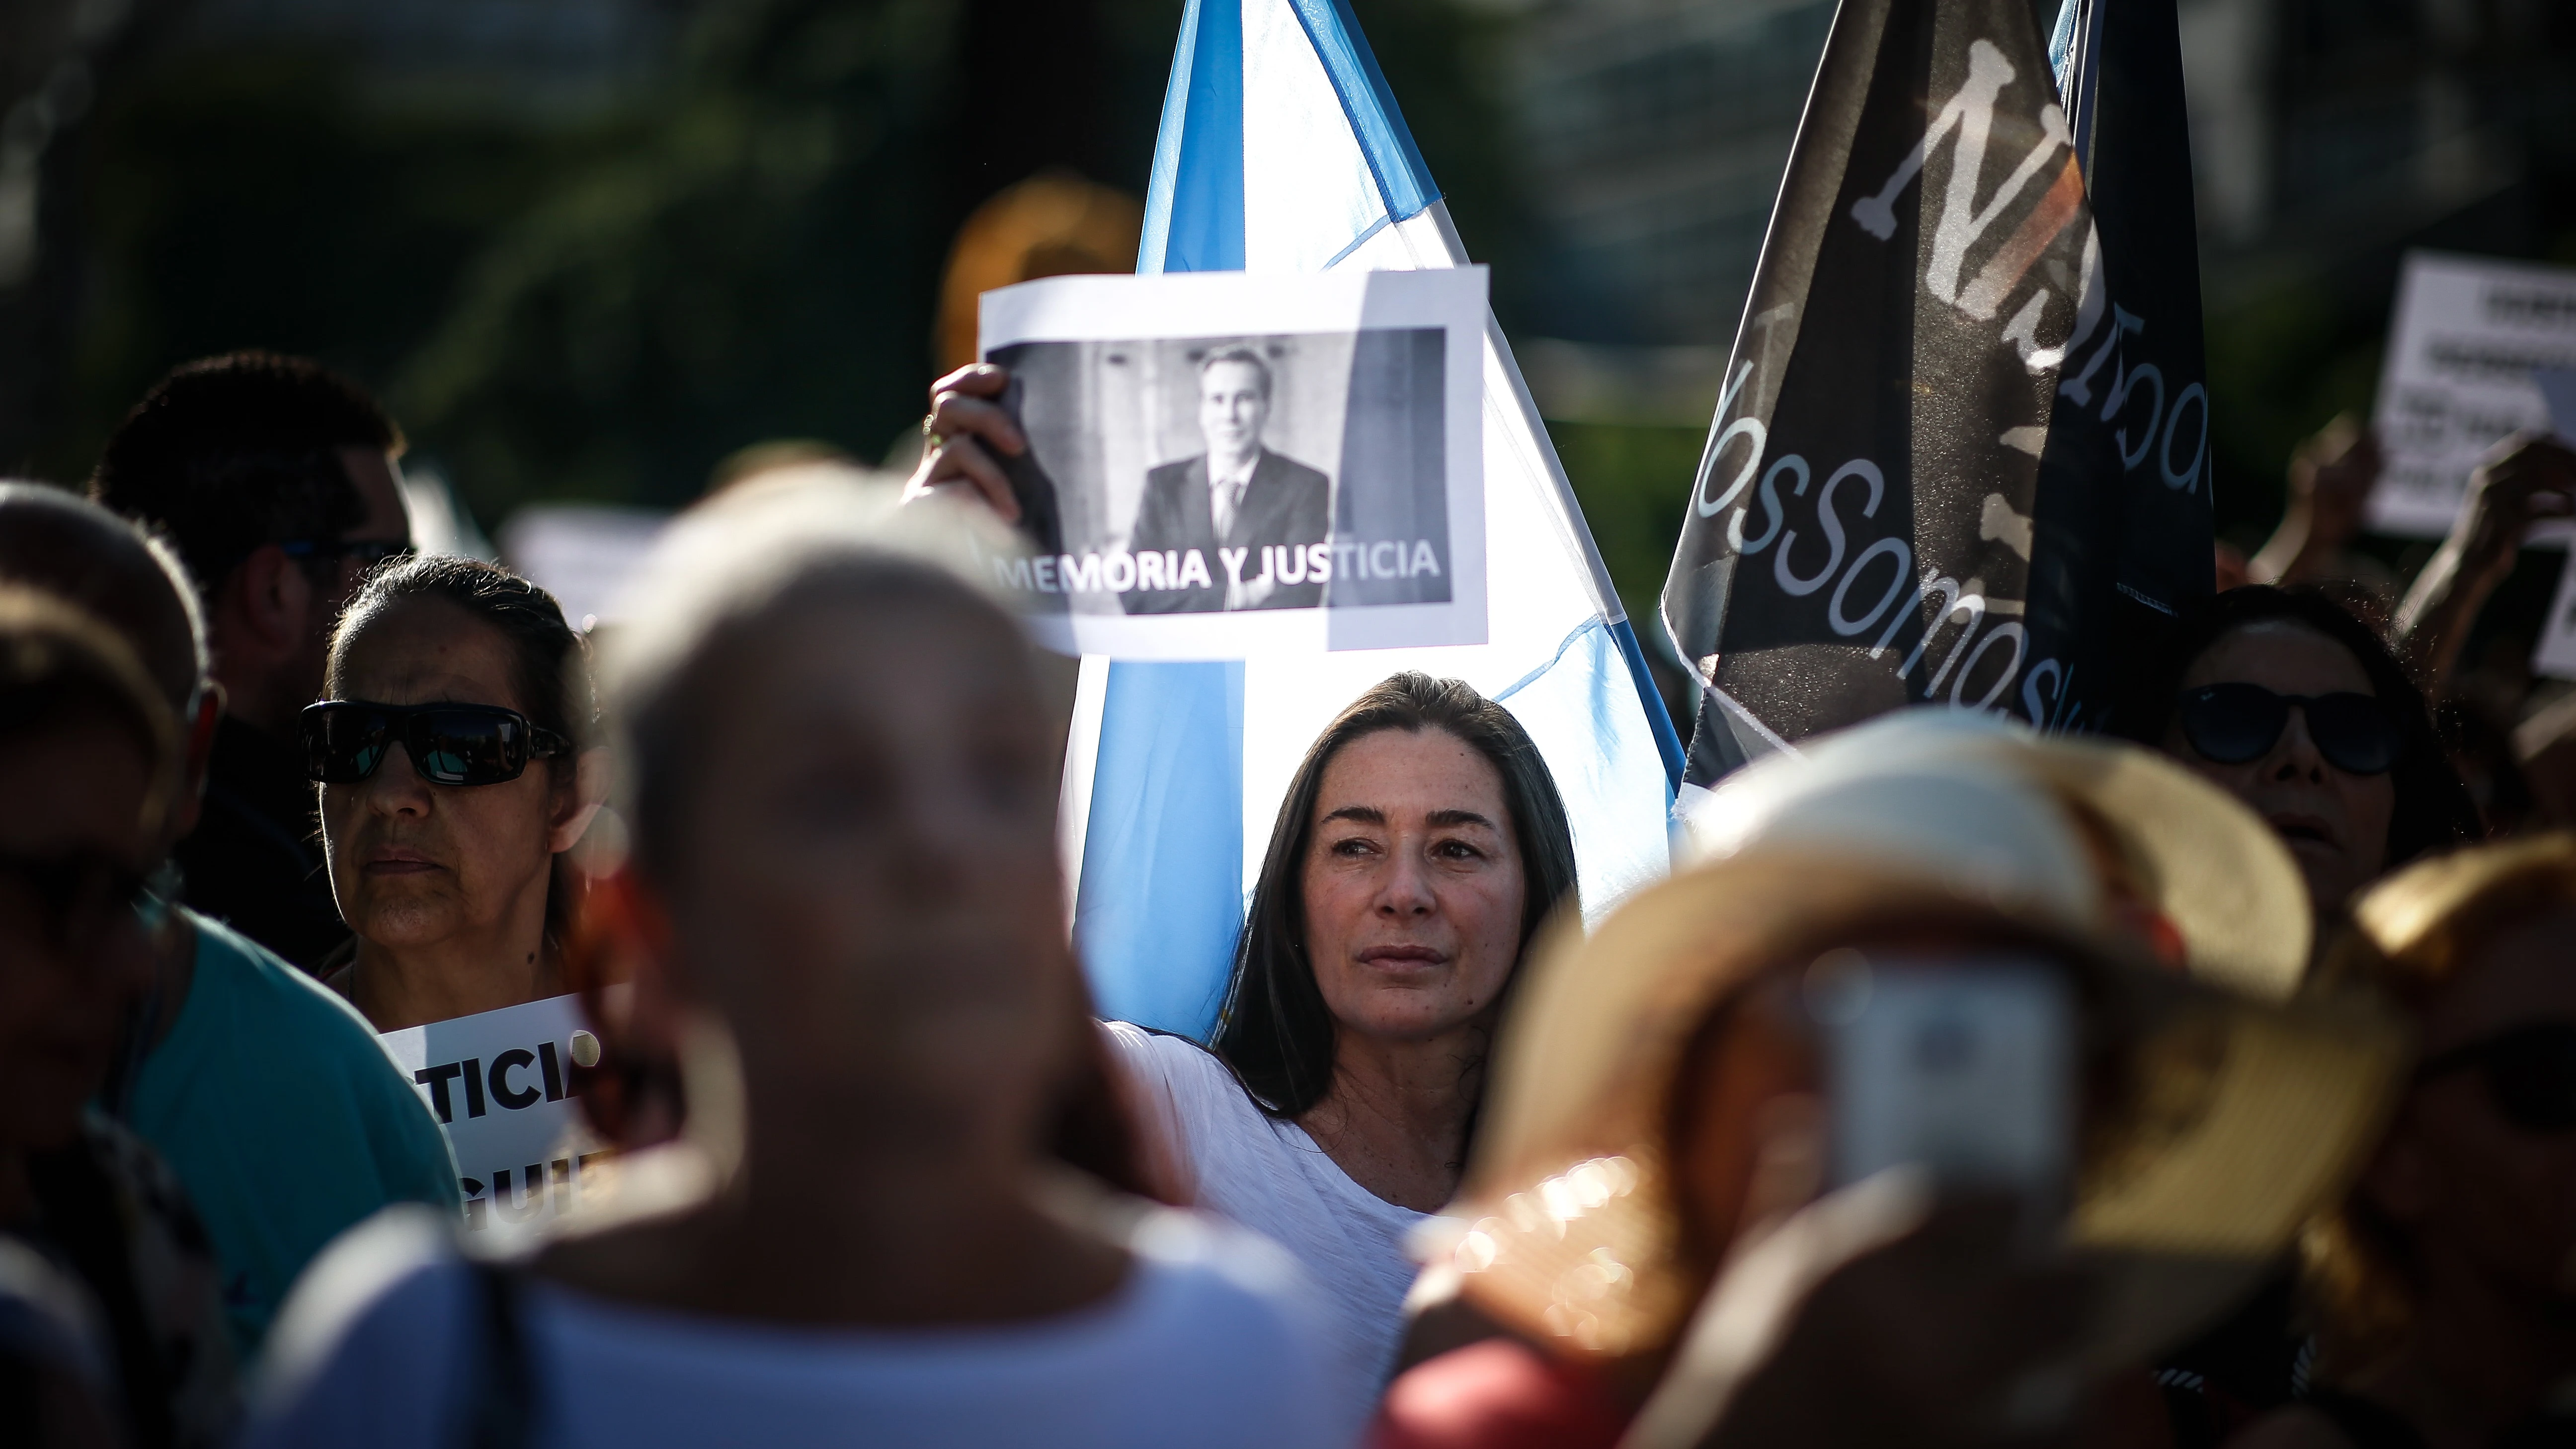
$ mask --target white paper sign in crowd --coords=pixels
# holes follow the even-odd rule
[[[1005,402],[1032,444],[1026,457],[1008,461],[1033,554],[994,564],[1043,643],[1060,651],[1139,659],[1233,659],[1351,649],[1482,644],[1487,638],[1482,404],[1486,273],[1467,268],[1261,276],[1237,272],[1047,278],[982,295],[979,342],[983,357],[1012,371]]]
[[[2407,256],[2376,406],[2376,425],[2386,458],[2385,472],[2371,502],[2371,525],[2386,532],[2436,538],[2451,528],[2472,467],[2489,447],[2517,430],[2548,426],[2548,409],[2532,375],[2536,369],[2576,369],[2576,269],[2415,250]],[[2560,523],[2535,530],[2534,540],[2565,540],[2569,527]]]
[[[587,1126],[573,1092],[573,1068],[596,1063],[599,1045],[587,1030],[577,996],[567,995],[382,1034],[384,1045],[443,1125],[456,1158],[469,1230],[543,1224],[567,1211],[582,1190],[584,1170],[606,1151]]]

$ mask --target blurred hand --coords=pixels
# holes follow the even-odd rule
[[[2492,590],[2510,574],[2530,523],[2541,519],[2567,516],[2576,510],[2576,451],[2547,434],[2519,433],[2496,445],[2472,474],[2462,509],[2450,536],[2460,555],[2460,572],[2482,590]]]
[[[2022,1202],[2002,1195],[1935,1200],[1927,1178],[1901,1169],[1839,1191],[1799,1212],[1720,1274],[1663,1383],[1638,1422],[1631,1442],[1742,1449],[1903,1444],[1929,1446],[2039,1445],[2071,1433],[2085,1386],[2073,1377],[2067,1357],[2090,1313],[2090,1284],[2078,1268],[2032,1251]]]
[[[2348,445],[2308,467],[2292,471],[2293,494],[2305,495],[2312,511],[2311,534],[2319,543],[2338,548],[2348,544],[2362,530],[2367,502],[2381,475],[2383,459],[2374,435],[2365,428],[2354,430]]]
[[[1006,368],[978,362],[936,380],[931,389],[931,411],[924,425],[929,439],[921,462],[904,489],[906,503],[946,488],[980,499],[1005,523],[1017,523],[1021,511],[1009,483],[988,448],[1012,457],[1026,452],[1026,438],[1002,408],[989,400],[1000,395],[1010,380]]]

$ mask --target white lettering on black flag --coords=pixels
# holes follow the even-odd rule
[[[2096,729],[2107,723],[2117,657],[2210,587],[2208,432],[2188,158],[2172,0],[2117,3],[2080,45],[2071,125],[2026,0],[1847,0],[1837,15],[1767,239],[1663,596],[1664,622],[1705,685],[1687,778],[1703,785],[1753,755],[1915,701],[2008,711],[2046,729]]]

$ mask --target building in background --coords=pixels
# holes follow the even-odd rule
[[[2179,0],[2210,310],[2257,304],[2283,284],[2325,283],[2332,304],[2383,317],[2400,248],[2424,240],[2511,255],[2539,255],[2576,226],[2576,7],[2559,0]],[[1835,7],[1829,0],[1540,0],[1522,13],[1506,83],[1517,119],[1525,188],[1545,232],[1535,338],[1522,344],[1543,408],[1562,418],[1705,424],[1748,289],[1784,165]],[[2053,19],[2056,0],[2034,0],[2035,19]]]

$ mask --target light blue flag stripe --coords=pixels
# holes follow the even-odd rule
[[[1292,0],[1294,10],[1341,100],[1390,217],[1400,222],[1417,215],[1441,196],[1345,0]]]
[[[1630,622],[1623,618],[1610,625],[1611,633],[1627,666],[1631,683],[1639,698],[1641,709],[1653,734],[1656,747],[1668,778],[1668,788],[1678,789],[1685,766],[1685,749],[1654,681],[1641,647]]]
[[[1110,667],[1102,712],[1088,832],[1100,845],[1086,849],[1076,907],[1076,931],[1101,1015],[1202,1037],[1215,1019],[1227,971],[1241,920],[1243,663],[1119,662]]]
[[[1215,1020],[1241,919],[1243,664],[1122,661],[1108,667],[1074,929],[1102,1015],[1206,1039]],[[1240,0],[1190,0],[1183,21],[1140,251],[1138,272],[1240,270],[1243,266],[1242,30]]]

